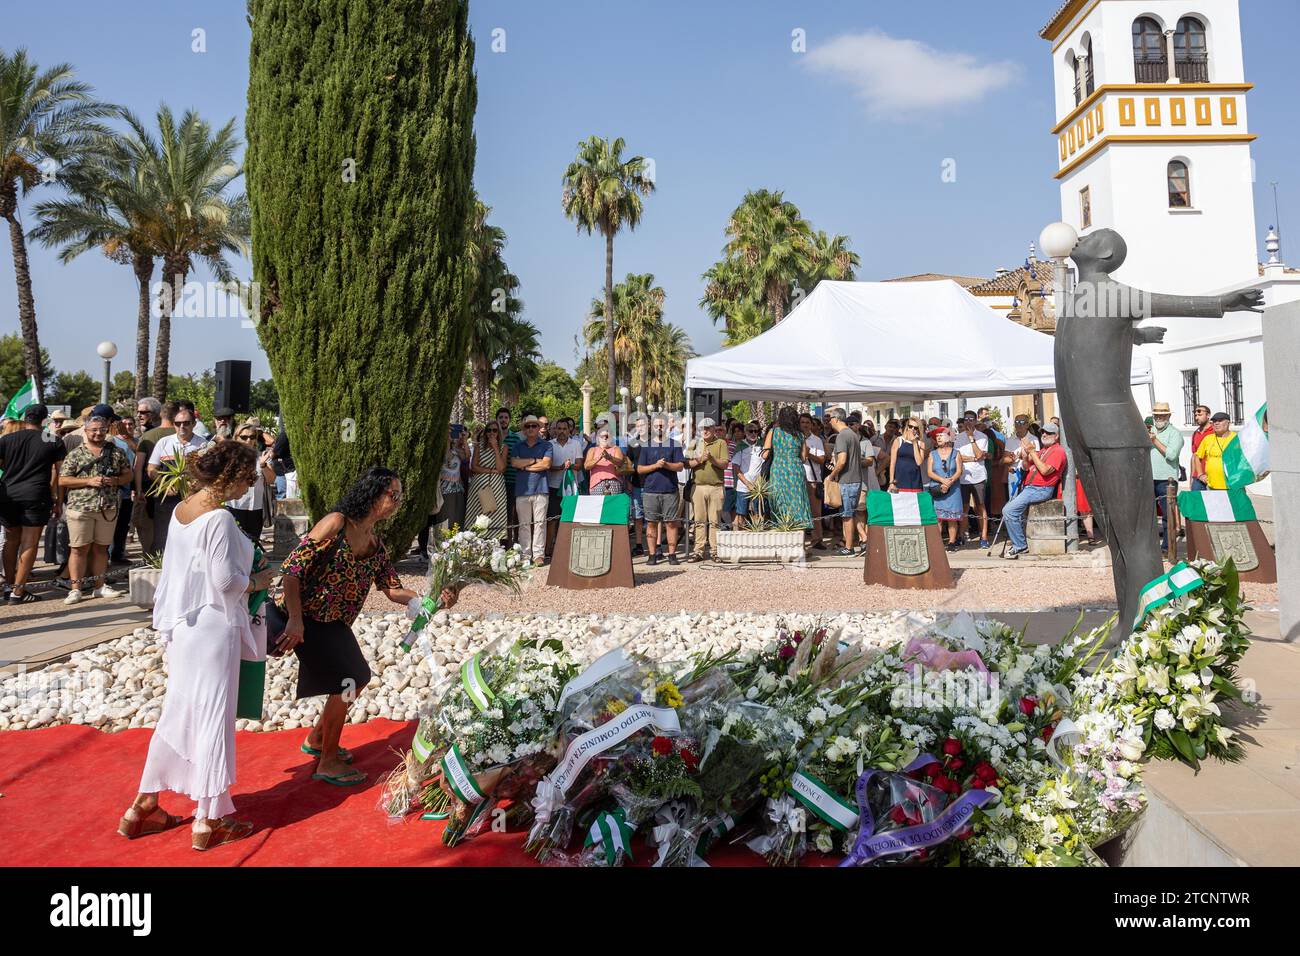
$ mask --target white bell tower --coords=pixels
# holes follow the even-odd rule
[[[1251,85],[1245,81],[1238,0],[1067,0],[1040,35],[1051,43],[1055,85],[1057,149],[1062,218],[1082,233],[1101,227],[1115,228],[1129,242],[1128,260],[1116,277],[1135,287],[1168,293],[1203,294],[1256,277],[1258,264],[1253,205],[1253,176],[1246,102]]]
[[[1299,283],[1261,278],[1255,228],[1252,163],[1246,101],[1253,84],[1246,82],[1238,0],[1066,0],[1039,35],[1051,43],[1055,86],[1056,178],[1060,186],[1062,219],[1081,232],[1112,227],[1128,241],[1128,256],[1115,278],[1133,287],[1168,294],[1211,295],[1252,287],[1264,288],[1268,303],[1293,298]],[[1151,362],[1152,384],[1133,389],[1140,409],[1160,400],[1171,404],[1174,423],[1189,436],[1197,403],[1229,413],[1236,428],[1266,400],[1261,316],[1246,312],[1215,319],[1173,318],[1152,323],[1167,329],[1163,342],[1137,346]]]

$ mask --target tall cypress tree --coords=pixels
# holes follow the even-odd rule
[[[464,242],[472,191],[476,86],[466,0],[248,0],[252,35],[245,172],[251,204],[254,277],[260,288],[259,334],[274,375],[304,498],[313,519],[327,512],[350,482],[370,464],[387,464],[401,476],[407,498],[387,534],[390,545],[404,548],[432,508],[453,395],[465,365],[469,336]]]

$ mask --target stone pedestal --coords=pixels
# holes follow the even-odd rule
[[[1066,551],[1066,527],[1064,503],[1061,499],[1052,499],[1030,505],[1027,511],[1026,532],[1028,551],[1029,555],[1064,555]]]
[[[577,590],[613,588],[630,588],[635,586],[629,534],[626,525],[603,525],[560,522],[547,578],[547,585]],[[604,532],[609,532],[609,552],[606,560],[600,540]],[[582,543],[583,532],[593,528],[599,534],[589,543]],[[575,546],[575,530],[579,543]]]
[[[1260,526],[1258,521],[1240,522],[1204,522],[1188,519],[1185,522],[1187,536],[1186,543],[1188,560],[1203,558],[1221,562],[1229,555],[1217,553],[1212,535],[1223,540],[1239,536],[1249,540],[1249,549],[1255,560],[1249,561],[1234,555],[1240,580],[1258,583],[1274,583],[1278,580],[1275,556]]]
[[[1300,300],[1266,309],[1262,322],[1266,382],[1269,405],[1269,431],[1277,570],[1279,583],[1280,627],[1282,638],[1300,641],[1300,389],[1295,388],[1296,371],[1300,366]]]
[[[877,525],[869,525],[867,531],[867,553],[864,569],[864,581],[868,584],[878,584],[893,588],[906,589],[952,589],[955,585],[938,525],[929,525],[922,528],[908,528],[892,529]],[[901,573],[890,565],[888,533],[892,531],[914,532],[923,531],[927,569],[919,573]],[[899,564],[897,557],[893,564]]]

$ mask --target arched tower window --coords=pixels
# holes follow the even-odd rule
[[[1187,162],[1176,159],[1168,162],[1167,175],[1169,208],[1191,208],[1190,175]]]
[[[1092,95],[1095,89],[1095,67],[1091,37],[1085,33],[1081,46],[1082,74],[1082,99]]]
[[[1151,17],[1139,17],[1134,21],[1132,29],[1133,49],[1136,81],[1140,83],[1163,83],[1168,81],[1168,65],[1163,34],[1159,23]]]
[[[1209,82],[1207,37],[1205,25],[1196,17],[1182,17],[1177,25],[1173,40],[1176,75],[1181,82]]]
[[[1075,105],[1078,106],[1082,101],[1082,88],[1080,78],[1080,72],[1079,63],[1073,51],[1066,53],[1065,62],[1066,66],[1070,71],[1072,88]]]

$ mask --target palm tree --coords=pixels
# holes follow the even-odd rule
[[[686,332],[674,324],[662,323],[658,328],[650,350],[651,360],[647,369],[643,393],[648,402],[656,405],[675,404],[683,397],[687,361],[696,355]]]
[[[609,352],[606,337],[610,329],[614,329],[613,353],[616,365],[616,380],[623,377],[637,394],[644,394],[647,369],[652,362],[651,353],[654,341],[663,322],[664,290],[654,284],[654,275],[629,273],[623,282],[615,286],[610,297],[613,304],[613,322],[606,320],[605,302],[593,298],[584,336],[589,347],[605,346]]]
[[[226,191],[243,171],[233,159],[240,145],[232,119],[216,132],[192,110],[185,113],[178,124],[169,107],[161,106],[157,115],[157,137],[133,114],[125,113],[128,128],[120,146],[157,193],[157,244],[153,251],[162,261],[163,289],[154,358],[153,392],[161,402],[167,397],[171,317],[195,260],[205,263],[221,283],[237,285],[225,254],[249,255],[250,215],[246,194],[227,197]]]
[[[772,327],[772,317],[765,307],[750,301],[742,301],[732,309],[724,335],[723,344],[728,347],[736,345],[758,336]]]
[[[812,265],[812,242],[811,227],[794,204],[784,199],[781,191],[756,190],[747,194],[732,215],[726,229],[728,241],[724,249],[726,255],[738,261],[749,295],[764,303],[771,312],[775,323],[782,321],[787,310],[793,287]]]
[[[859,255],[848,248],[849,240],[847,236],[841,235],[829,236],[825,231],[819,230],[812,237],[808,272],[800,279],[800,285],[810,292],[815,288],[817,283],[823,279],[835,281],[852,281],[855,277],[855,270],[861,263]]]
[[[131,266],[138,284],[137,338],[134,395],[137,400],[149,394],[150,288],[154,273],[154,257],[159,246],[162,211],[157,185],[124,140],[114,138],[105,145],[101,161],[84,164],[65,180],[68,198],[40,203],[34,211],[41,222],[29,235],[49,247],[60,246],[59,260],[66,264],[90,249],[98,249],[110,260]]]
[[[469,306],[471,337],[468,356],[474,418],[480,426],[487,421],[494,367],[508,346],[511,322],[523,308],[515,294],[519,286],[519,278],[509,271],[503,257],[506,235],[503,229],[487,222],[492,209],[475,197],[472,205],[466,243],[466,255],[472,266]]]
[[[499,396],[504,404],[511,406],[515,405],[520,395],[527,391],[537,376],[542,358],[538,341],[538,329],[528,321],[511,316],[505,324],[501,351],[494,371]]]
[[[10,55],[0,49],[0,214],[9,226],[18,298],[18,310],[23,339],[23,357],[26,374],[35,379],[38,394],[44,394],[36,313],[24,232],[18,217],[18,196],[53,178],[50,174],[59,168],[71,169],[91,155],[107,130],[95,120],[115,114],[115,107],[91,100],[91,87],[74,79],[71,65],[60,64],[40,73],[23,48]]]
[[[579,231],[598,231],[605,237],[605,314],[612,327],[615,312],[613,302],[613,239],[625,223],[632,230],[639,223],[642,212],[642,196],[651,194],[656,186],[648,174],[644,158],[638,155],[624,161],[621,155],[626,143],[620,136],[611,143],[600,137],[594,136],[579,144],[577,158],[566,168],[563,178],[562,204],[566,217],[574,220]],[[606,335],[608,359],[608,396],[611,406],[615,401],[616,386],[614,349],[615,332],[611,326]]]

